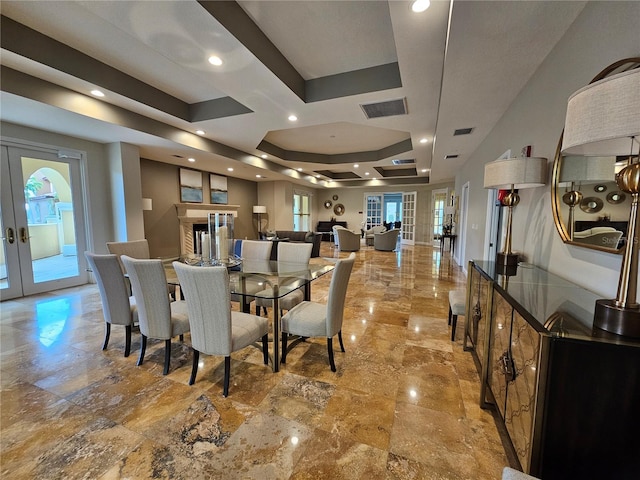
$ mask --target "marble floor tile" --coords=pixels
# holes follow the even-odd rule
[[[201,355],[195,385],[188,385],[193,357],[189,336],[172,341],[170,372],[163,376],[164,341],[149,340],[143,365],[137,366],[141,334],[134,330],[130,357],[124,358],[124,329],[113,327],[107,350],[102,350],[105,329],[100,298],[96,285],[86,285],[0,303],[0,477],[14,479],[197,479],[398,479],[496,479],[509,460],[491,412],[479,407],[479,376],[471,355],[462,348],[464,316],[459,319],[457,337],[452,343],[447,322],[449,290],[466,286],[464,271],[436,247],[402,245],[398,252],[379,252],[368,246],[357,252],[344,310],[343,335],[345,353],[334,338],[336,373],[329,369],[326,338],[310,338],[292,348],[277,374],[264,364],[261,351],[251,346],[232,354],[229,397],[222,397],[224,357]],[[327,302],[331,274],[312,284],[312,301]],[[321,255],[338,259],[348,256],[323,241]]]

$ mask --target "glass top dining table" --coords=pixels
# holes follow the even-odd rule
[[[311,283],[331,271],[335,268],[336,259],[319,257],[313,259],[308,263],[283,262],[272,260],[264,261],[244,259],[238,262],[231,262],[228,266],[230,285],[230,292],[233,299],[238,299],[243,312],[250,313],[250,304],[257,297],[272,301],[273,309],[273,335],[271,359],[273,372],[279,372],[280,357],[279,346],[280,313],[279,302],[284,297],[297,289],[302,289],[305,300],[310,300],[311,294]],[[164,260],[165,270],[168,283],[179,287],[178,279],[171,260]],[[196,262],[191,258],[172,259],[204,267],[211,266],[211,262]]]

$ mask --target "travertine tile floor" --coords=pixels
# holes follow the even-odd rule
[[[223,358],[204,355],[195,386],[188,386],[191,358],[188,334],[183,345],[174,342],[170,375],[162,376],[163,343],[150,340],[144,365],[136,368],[140,335],[134,334],[131,357],[123,358],[124,330],[114,326],[108,351],[101,351],[104,329],[100,299],[95,284],[1,303],[1,475],[8,479],[157,479],[498,479],[508,462],[492,415],[478,407],[479,380],[470,354],[462,349],[462,325],[452,343],[447,324],[448,290],[466,284],[464,275],[447,254],[428,246],[401,247],[401,252],[378,252],[367,246],[358,252],[348,291],[343,330],[346,353],[336,352],[337,373],[329,371],[325,339],[312,340],[293,349],[277,375],[263,365],[260,351],[251,347],[233,355],[229,398],[222,398]],[[330,279],[329,275],[312,285],[313,300],[325,301]],[[323,256],[347,256],[322,243]]]

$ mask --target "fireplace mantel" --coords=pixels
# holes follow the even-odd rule
[[[208,222],[208,214],[223,213],[230,213],[237,217],[239,205],[203,204],[179,203],[175,205],[180,227],[180,233],[181,255],[193,253],[194,249],[193,228],[193,224],[202,224]]]

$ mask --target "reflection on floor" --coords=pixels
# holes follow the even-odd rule
[[[208,478],[215,479],[497,479],[507,460],[491,414],[478,408],[479,380],[469,353],[462,351],[462,328],[458,328],[456,342],[450,342],[447,324],[448,290],[465,284],[464,274],[446,253],[442,257],[438,248],[403,246],[400,253],[374,251],[372,246],[360,249],[350,282],[343,330],[346,353],[336,352],[336,374],[327,367],[326,340],[311,340],[292,349],[278,375],[262,364],[261,352],[251,347],[233,355],[230,394],[226,399],[221,396],[224,359],[202,355],[196,385],[188,386],[191,358],[188,334],[183,345],[174,342],[170,375],[162,376],[164,342],[149,341],[144,365],[135,367],[140,336],[134,334],[131,357],[123,358],[124,331],[114,326],[108,351],[101,351],[104,328],[100,300],[95,284],[2,303],[0,328],[1,350],[1,474],[2,478],[181,479]],[[330,276],[313,284],[313,300],[325,301]],[[323,256],[347,256],[331,249],[329,242],[322,242]]]

